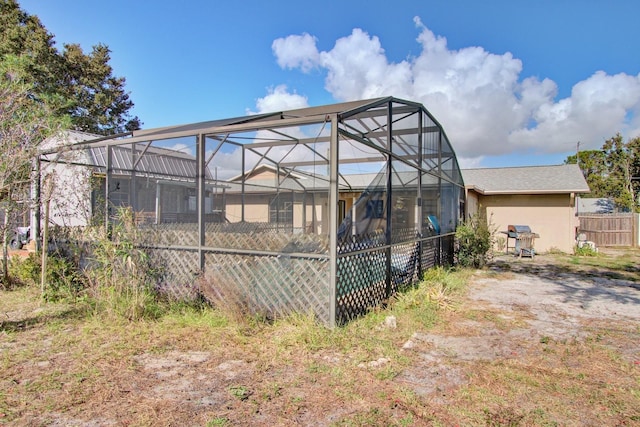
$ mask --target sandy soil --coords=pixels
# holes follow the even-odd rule
[[[488,271],[478,271],[470,287],[465,304],[466,309],[476,309],[495,313],[496,319],[456,319],[454,323],[441,330],[430,333],[416,333],[404,346],[405,350],[420,352],[422,362],[400,375],[399,380],[411,385],[419,394],[446,397],[447,393],[465,383],[467,361],[470,370],[473,361],[514,358],[533,350],[541,340],[560,340],[583,339],[587,334],[586,329],[593,323],[620,321],[640,324],[640,283],[622,278],[615,278],[593,271],[573,272],[559,266],[546,256],[537,256],[532,260],[502,256],[496,260]],[[640,360],[640,341],[634,347],[621,349],[623,355],[631,361]],[[505,323],[505,328],[496,328],[499,323]]]
[[[540,351],[540,343],[546,340],[586,340],[591,325],[618,322],[628,325],[640,325],[640,282],[585,269],[577,274],[540,255],[533,260],[501,256],[490,268],[476,273],[459,310],[450,314],[450,319],[429,332],[419,331],[401,345],[403,352],[411,353],[414,364],[394,377],[391,387],[400,386],[410,389],[435,406],[447,404],[483,363],[520,358]],[[373,360],[352,374],[363,400],[347,405],[335,404],[336,395],[321,383],[314,382],[315,377],[304,360],[282,367],[275,361],[268,366],[258,363],[256,357],[248,354],[228,354],[218,351],[179,351],[175,348],[165,352],[150,351],[122,361],[120,369],[107,366],[109,382],[97,405],[80,402],[65,413],[35,413],[29,410],[27,402],[15,425],[130,425],[155,425],[156,420],[164,420],[163,425],[183,425],[189,419],[191,425],[205,425],[213,412],[231,423],[219,425],[242,425],[241,420],[252,420],[252,425],[329,425],[369,405],[367,398],[376,399],[376,391],[367,386],[369,371],[383,368],[390,362],[385,359]],[[343,355],[319,353],[307,355],[319,365],[352,370],[354,364]],[[65,354],[54,355],[41,366],[35,363],[23,370],[31,375],[43,375],[52,370]],[[615,350],[633,366],[640,361],[640,341]],[[260,405],[252,403],[251,393],[260,393]],[[13,342],[0,343],[0,350],[17,345]],[[21,318],[17,312],[3,313],[8,318]],[[253,388],[244,390],[239,384],[254,384]],[[22,377],[20,384],[29,382]]]
[[[633,281],[601,275],[596,272],[571,272],[553,263],[551,259],[540,256],[533,259],[498,258],[489,270],[477,271],[460,311],[483,313],[476,319],[452,313],[451,322],[428,333],[416,332],[403,346],[403,351],[417,353],[418,363],[400,373],[395,379],[397,384],[411,389],[436,405],[447,403],[450,396],[466,383],[480,361],[496,361],[522,357],[540,351],[540,343],[546,340],[582,340],[588,335],[587,329],[592,322],[617,321],[640,323],[640,286]],[[254,381],[252,363],[244,360],[228,360],[212,365],[206,353],[181,354],[171,353],[160,357],[156,355],[141,355],[136,359],[147,376],[162,380],[151,392],[156,399],[162,396],[175,398],[179,396],[187,397],[190,402],[206,407],[224,402],[224,394],[206,384],[232,384],[241,379]],[[299,412],[296,422],[302,425],[327,425],[342,416],[338,406],[322,416],[312,408]],[[621,354],[630,360],[640,360],[640,342],[632,347],[621,349]],[[328,356],[318,355],[324,362],[338,366],[346,363],[341,355]],[[363,365],[365,369],[382,369],[389,360],[377,359]],[[268,424],[269,416],[255,422]],[[305,400],[312,401],[311,395],[307,393]],[[317,410],[324,404],[319,401]],[[206,370],[197,367],[209,366]]]

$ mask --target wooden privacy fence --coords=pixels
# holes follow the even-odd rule
[[[639,218],[638,213],[614,213],[610,214],[581,214],[579,217],[580,223],[579,232],[586,234],[586,240],[594,242],[598,246],[638,246]]]

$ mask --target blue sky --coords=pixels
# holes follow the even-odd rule
[[[605,140],[620,131],[626,138],[640,136],[640,25],[640,2],[633,0],[589,0],[407,1],[277,1],[246,0],[241,2],[195,0],[182,2],[114,0],[106,3],[92,0],[20,0],[21,8],[40,18],[61,48],[64,43],[79,43],[86,52],[99,42],[111,47],[114,75],[125,77],[135,107],[133,111],[148,128],[245,115],[249,113],[271,111],[389,95],[422,102],[443,125],[463,167],[483,167],[558,164],[575,151],[579,140],[581,149],[600,148]]]

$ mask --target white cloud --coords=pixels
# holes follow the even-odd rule
[[[279,162],[283,161],[290,162],[314,160],[314,153],[310,150],[303,146],[295,146],[294,142],[288,137],[299,138],[311,138],[318,136],[320,132],[328,133],[328,128],[320,125],[315,126],[279,128],[277,133],[267,130],[256,131],[253,137],[256,141],[264,142],[269,141],[277,142],[290,141],[292,145],[287,145],[256,149],[261,154],[269,153],[266,159],[262,159],[255,151],[245,152],[245,170],[251,170],[258,163],[273,165],[271,161]],[[256,111],[247,111],[248,114],[257,114],[284,111],[305,108],[309,106],[307,97],[294,93],[289,92],[286,85],[281,85],[267,89],[269,94],[256,100]],[[240,174],[241,165],[237,159],[241,158],[235,150],[229,153],[219,154],[212,160],[211,165],[219,168],[222,174],[226,178]],[[289,135],[286,139],[283,134]]]
[[[264,98],[259,98],[256,102],[257,112],[247,111],[248,114],[256,114],[290,110],[295,109],[304,108],[309,106],[307,98],[297,94],[288,92],[286,85],[281,85],[268,89],[268,93]]]
[[[417,39],[422,48],[418,56],[399,62],[390,62],[378,38],[356,28],[348,36],[338,39],[331,50],[318,51],[315,37],[308,34],[294,35],[274,41],[272,49],[281,68],[297,68],[306,73],[316,67],[326,72],[325,87],[335,99],[342,101],[392,95],[401,98],[422,102],[443,125],[459,157],[469,164],[477,164],[483,156],[523,152],[560,153],[570,151],[579,140],[584,148],[599,148],[604,140],[619,131],[631,137],[640,133],[640,77],[624,74],[608,75],[600,70],[574,86],[570,97],[557,100],[557,86],[554,81],[522,76],[523,62],[508,52],[502,55],[492,54],[478,45],[450,51],[445,37],[435,35],[416,17],[414,21],[419,32]],[[279,92],[267,95],[285,99],[286,93]]]
[[[292,35],[285,38],[276,39],[272,44],[272,48],[276,55],[279,66],[283,68],[300,68],[306,73],[316,66],[319,53],[316,47],[316,38],[306,33],[301,35]]]
[[[190,155],[195,156],[194,148],[193,145],[188,145],[184,143],[176,143],[171,146],[167,147],[168,149],[184,153]]]
[[[534,147],[542,141],[557,142],[562,149],[560,143],[581,141],[583,148],[600,148],[604,140],[619,131],[625,131],[630,135],[637,135],[638,108],[640,107],[640,76],[630,76],[625,74],[609,75],[599,70],[589,78],[578,83],[573,88],[571,97],[554,102],[550,101],[539,104],[532,117],[538,125],[531,129],[517,129],[512,132],[509,138],[510,143]]]
[[[461,157],[457,154],[457,160],[460,168],[464,169],[481,168],[482,166],[482,162],[484,158],[484,156],[475,157],[471,158]]]

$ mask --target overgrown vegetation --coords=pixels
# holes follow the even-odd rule
[[[637,325],[609,320],[587,323],[581,337],[560,339],[545,335],[526,341],[501,358],[461,360],[434,344],[416,353],[407,344],[419,342],[420,335],[446,333],[454,339],[474,338],[475,329],[516,333],[531,315],[525,311],[503,311],[463,298],[468,281],[476,270],[440,268],[428,271],[422,283],[391,301],[385,309],[379,308],[339,329],[330,330],[318,325],[312,315],[296,314],[270,322],[260,322],[252,317],[238,321],[217,309],[183,304],[168,305],[159,315],[126,322],[119,316],[105,316],[75,309],[87,305],[63,301],[42,303],[37,285],[20,287],[0,294],[0,347],[2,351],[0,378],[0,424],[70,425],[104,423],[136,425],[278,425],[324,423],[332,426],[472,425],[569,425],[585,419],[600,425],[632,425],[640,421],[636,403],[640,395],[635,349],[640,333]],[[619,272],[638,264],[639,255],[601,256],[595,257],[564,256],[557,261],[578,260],[562,270],[610,262]],[[435,383],[433,392],[420,391],[429,378]],[[442,359],[434,366],[426,358],[438,354]],[[491,273],[491,278],[510,273]],[[413,377],[412,371],[428,377]],[[454,379],[455,387],[445,387]]]
[[[457,264],[464,267],[469,267],[480,268],[493,258],[493,248],[495,241],[495,231],[490,220],[483,215],[477,214],[472,216],[467,220],[459,225],[456,230],[456,244],[455,255]]]
[[[136,245],[137,233],[130,208],[119,208],[116,212],[114,221],[108,230],[104,227],[98,226],[84,230],[83,242],[77,240],[64,230],[57,230],[55,249],[50,249],[47,256],[46,275],[40,295],[44,301],[88,304],[94,314],[105,316],[114,316],[132,320],[158,317],[169,303],[154,289],[159,271],[151,262],[147,254]],[[32,253],[24,259],[14,258],[9,266],[10,275],[21,285],[39,287],[41,283],[42,258]]]
[[[110,64],[110,50],[106,45],[98,44],[86,55],[78,44],[65,44],[60,51],[55,46],[54,35],[49,32],[37,17],[22,10],[17,0],[2,0],[0,4],[0,205],[6,219],[0,226],[0,233],[3,245],[0,273],[0,287],[9,287],[14,284],[8,272],[7,246],[16,225],[20,226],[32,203],[31,183],[38,179],[33,170],[33,162],[42,143],[51,137],[61,135],[63,130],[72,129],[107,135],[138,129],[141,123],[139,119],[130,115],[133,103],[125,89],[125,78],[114,76]],[[66,263],[66,257],[55,257],[53,262]],[[68,272],[67,266],[58,264],[59,269]],[[53,284],[66,278],[51,278]]]
[[[252,307],[248,298],[239,291],[238,287],[231,283],[220,282],[215,280],[206,273],[197,277],[197,287],[202,299],[232,320],[239,323],[244,323],[262,319],[266,319],[266,315]]]
[[[593,248],[587,245],[579,246],[576,245],[574,248],[574,254],[577,256],[589,256],[593,257],[598,255],[598,252]]]
[[[40,99],[33,96],[32,87],[22,67],[25,62],[24,58],[7,58],[3,56],[0,60],[0,207],[4,212],[5,221],[0,224],[0,239],[2,239],[2,267],[0,271],[0,286],[6,287],[12,285],[8,270],[7,247],[12,233],[13,219],[23,211],[28,204],[18,202],[29,200],[30,183],[32,171],[32,163],[40,143],[45,139],[67,126],[67,122],[53,115],[45,99]],[[0,3],[1,9],[5,3]]]
[[[45,301],[54,302],[74,302],[82,298],[86,285],[86,279],[79,270],[76,264],[59,251],[55,251],[49,254],[45,281],[46,285],[41,296]],[[24,259],[16,258],[12,259],[9,265],[9,272],[16,284],[24,286],[40,286],[42,269],[41,264],[41,258],[37,257],[35,253],[31,253]]]
[[[439,310],[455,310],[459,294],[466,286],[470,272],[466,270],[451,270],[440,267],[436,267],[425,272],[423,279],[419,286],[406,292],[396,295],[396,299],[390,311],[399,315],[408,316],[414,326],[423,326],[430,327],[437,322]]]
[[[122,207],[117,209],[116,218],[107,231],[105,227],[95,227],[95,243],[91,249],[90,264],[85,270],[88,283],[88,293],[95,303],[99,312],[121,316],[131,320],[139,319],[145,317],[156,317],[161,311],[160,297],[154,290],[157,273],[148,256],[143,250],[137,247],[137,233],[131,209]]]

